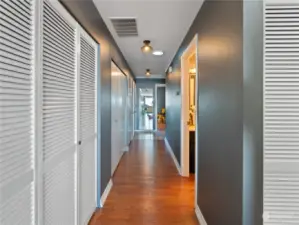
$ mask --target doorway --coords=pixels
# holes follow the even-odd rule
[[[197,171],[198,131],[197,110],[198,108],[197,104],[198,90],[198,83],[197,81],[199,73],[198,72],[198,36],[196,35],[190,43],[188,47],[183,54],[181,58],[181,104],[182,104],[181,111],[181,175],[187,177],[191,176],[189,175],[195,176],[195,203],[197,198]]]
[[[151,88],[140,88],[139,91],[139,130],[144,131],[151,131],[153,130],[154,112],[154,102],[153,89]]]

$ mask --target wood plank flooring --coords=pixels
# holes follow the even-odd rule
[[[129,151],[123,157],[118,167],[113,179],[113,187],[106,201],[104,208],[98,210],[90,221],[89,225],[198,225],[194,210],[194,177],[186,178],[179,176],[172,159],[170,155],[167,151],[163,140],[154,140],[152,134],[140,134],[132,143]]]

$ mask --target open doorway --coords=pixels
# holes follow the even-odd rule
[[[139,130],[144,131],[152,131],[154,126],[153,124],[154,118],[154,98],[153,89],[149,88],[140,88],[139,91]]]
[[[198,135],[197,110],[197,104],[198,88],[197,81],[199,73],[198,72],[198,39],[197,34],[190,43],[188,47],[183,54],[181,58],[181,104],[182,104],[181,111],[181,175],[187,177],[191,175],[195,178],[195,203],[197,198],[197,174],[196,176],[197,168]]]

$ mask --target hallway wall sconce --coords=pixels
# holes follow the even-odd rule
[[[196,68],[193,68],[189,70],[189,73],[192,74],[196,74]]]
[[[148,53],[153,51],[153,49],[150,44],[150,40],[144,40],[143,44],[144,42],[144,44],[141,49],[143,53]]]
[[[150,69],[146,69],[146,73],[145,74],[146,76],[150,76],[151,74]]]

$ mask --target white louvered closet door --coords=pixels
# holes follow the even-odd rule
[[[80,34],[80,43],[79,78],[79,121],[80,119],[79,128],[79,139],[81,143],[78,154],[79,160],[78,168],[79,176],[79,217],[80,225],[84,225],[88,223],[96,207],[96,139],[96,123],[97,125],[96,116],[96,52],[97,48],[96,44],[85,32],[81,31]]]
[[[43,157],[44,163],[43,186],[44,200],[43,198],[44,221],[43,225],[74,225],[76,216],[75,207],[76,202],[75,197],[76,193],[75,170],[75,152],[76,148],[75,139],[75,123],[76,93],[75,89],[76,59],[76,50],[75,46],[76,40],[76,24],[64,15],[64,8],[55,2],[56,5],[50,1],[44,0],[43,11],[43,54],[42,65],[43,87]]]
[[[33,87],[33,12],[34,4],[33,0],[1,0],[0,3],[0,225],[33,225],[34,221],[34,196],[33,171],[34,167],[33,162],[33,111],[32,107],[33,103],[33,97],[32,93]]]
[[[295,225],[299,224],[299,2],[286,0],[275,1],[266,0],[264,8],[264,20],[265,39],[264,80],[264,225]]]

